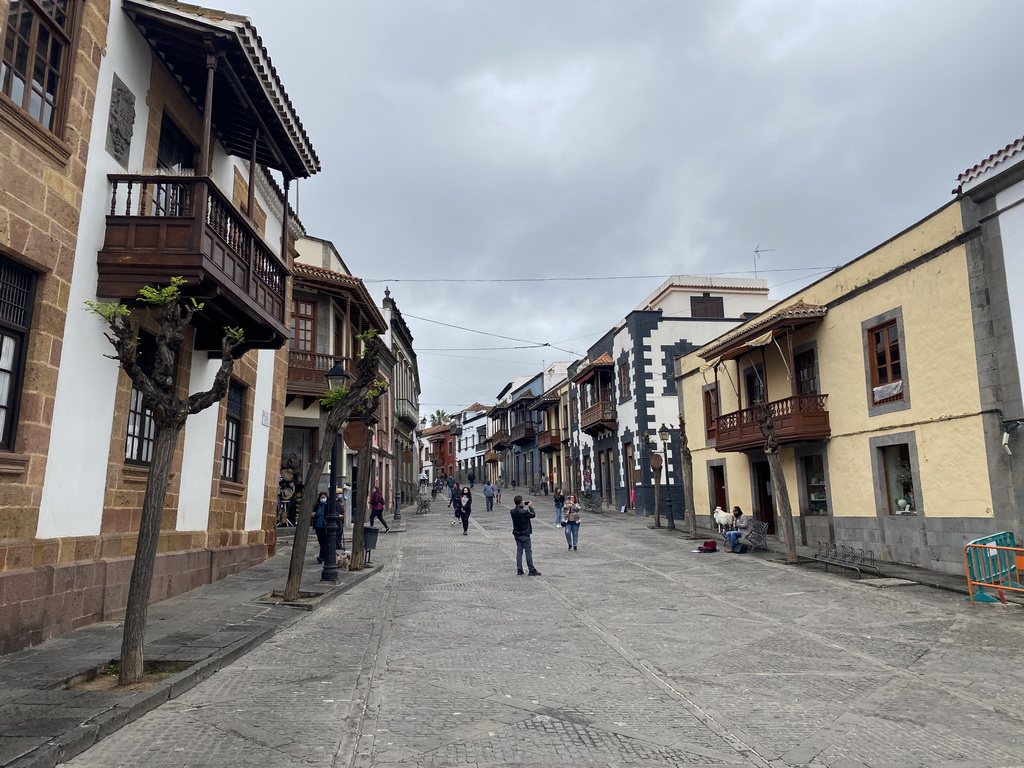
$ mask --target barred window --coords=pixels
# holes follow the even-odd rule
[[[10,0],[2,60],[0,64],[0,90],[9,97],[47,130],[55,133],[60,126],[61,114],[70,83],[69,72],[71,53],[71,42],[77,0]]]
[[[36,278],[34,273],[10,260],[0,257],[0,448],[10,450],[14,445],[18,407],[25,362],[25,349],[29,331]]]
[[[155,424],[151,410],[145,406],[142,392],[133,385],[129,407],[125,455],[126,462],[134,464],[149,465],[152,460]],[[156,344],[154,336],[144,331],[140,331],[138,346],[138,362],[141,369],[149,376],[153,375],[156,356]]]
[[[222,454],[222,478],[237,482],[239,478],[239,470],[242,420],[245,389],[242,385],[232,381],[229,385],[226,406],[226,416]]]

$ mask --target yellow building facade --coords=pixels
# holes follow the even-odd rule
[[[1017,364],[992,352],[1001,335],[1012,337],[1012,325],[991,316],[1006,288],[990,261],[978,257],[981,231],[954,201],[883,244],[696,351],[675,360],[678,389],[694,464],[694,498],[698,519],[709,521],[714,508],[738,506],[781,536],[776,491],[770,482],[759,416],[770,412],[777,437],[799,545],[813,546],[820,541],[868,549],[882,560],[960,572],[963,543],[1001,529],[1020,533],[1021,521],[1011,459],[1003,447],[1004,421],[1000,389],[988,386],[1001,368]],[[1019,391],[1005,394],[1019,403]]]

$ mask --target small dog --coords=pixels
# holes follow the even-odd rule
[[[726,530],[731,529],[732,525],[733,516],[719,507],[716,507],[713,514],[713,518],[718,530],[718,532],[723,534]]]
[[[339,552],[337,556],[337,563],[339,570],[349,570],[350,559],[347,553],[343,552]]]

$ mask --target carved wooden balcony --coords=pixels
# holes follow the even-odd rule
[[[538,448],[541,452],[553,452],[558,451],[561,447],[561,436],[557,430],[546,430],[539,433],[537,438]]]
[[[614,430],[617,422],[617,412],[615,403],[610,400],[601,400],[594,405],[581,411],[580,428],[589,434],[594,434],[603,430]]]
[[[536,439],[537,433],[535,425],[529,422],[525,422],[513,426],[510,431],[510,441],[514,444],[522,444],[530,442]]]
[[[827,395],[815,394],[797,396],[769,402],[767,406],[772,416],[777,437],[780,443],[820,440],[830,437],[830,425],[826,402]],[[755,408],[748,408],[718,416],[715,447],[720,452],[740,451],[765,446],[765,440],[757,421]]]
[[[488,441],[491,448],[495,450],[502,450],[506,448],[511,444],[509,431],[502,429],[492,434]]]
[[[346,370],[350,370],[350,362],[348,358],[339,358],[333,355],[326,355],[309,352],[290,350],[287,386],[287,393],[289,397],[322,397],[329,389],[326,374],[333,367],[335,360],[341,360],[343,366]]]
[[[285,322],[285,293],[288,271],[246,217],[206,177],[153,175],[111,175],[112,194],[103,247],[99,252],[97,296],[134,301],[139,289],[146,285],[167,285],[174,276],[184,277],[188,282],[181,291],[204,302],[204,309],[194,317],[197,349],[219,350],[224,326],[241,327],[246,337],[245,348],[278,348],[290,337]]]

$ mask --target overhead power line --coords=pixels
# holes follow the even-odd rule
[[[670,274],[660,275],[635,275],[601,276],[532,277],[482,278],[362,278],[363,283],[436,283],[523,283],[546,282],[566,282],[655,279],[665,279],[675,276]],[[803,268],[784,268],[769,270],[757,270],[761,273],[815,271],[832,268],[818,267],[807,267]],[[714,273],[704,273],[701,277],[710,277],[749,274],[751,270],[739,270]]]

